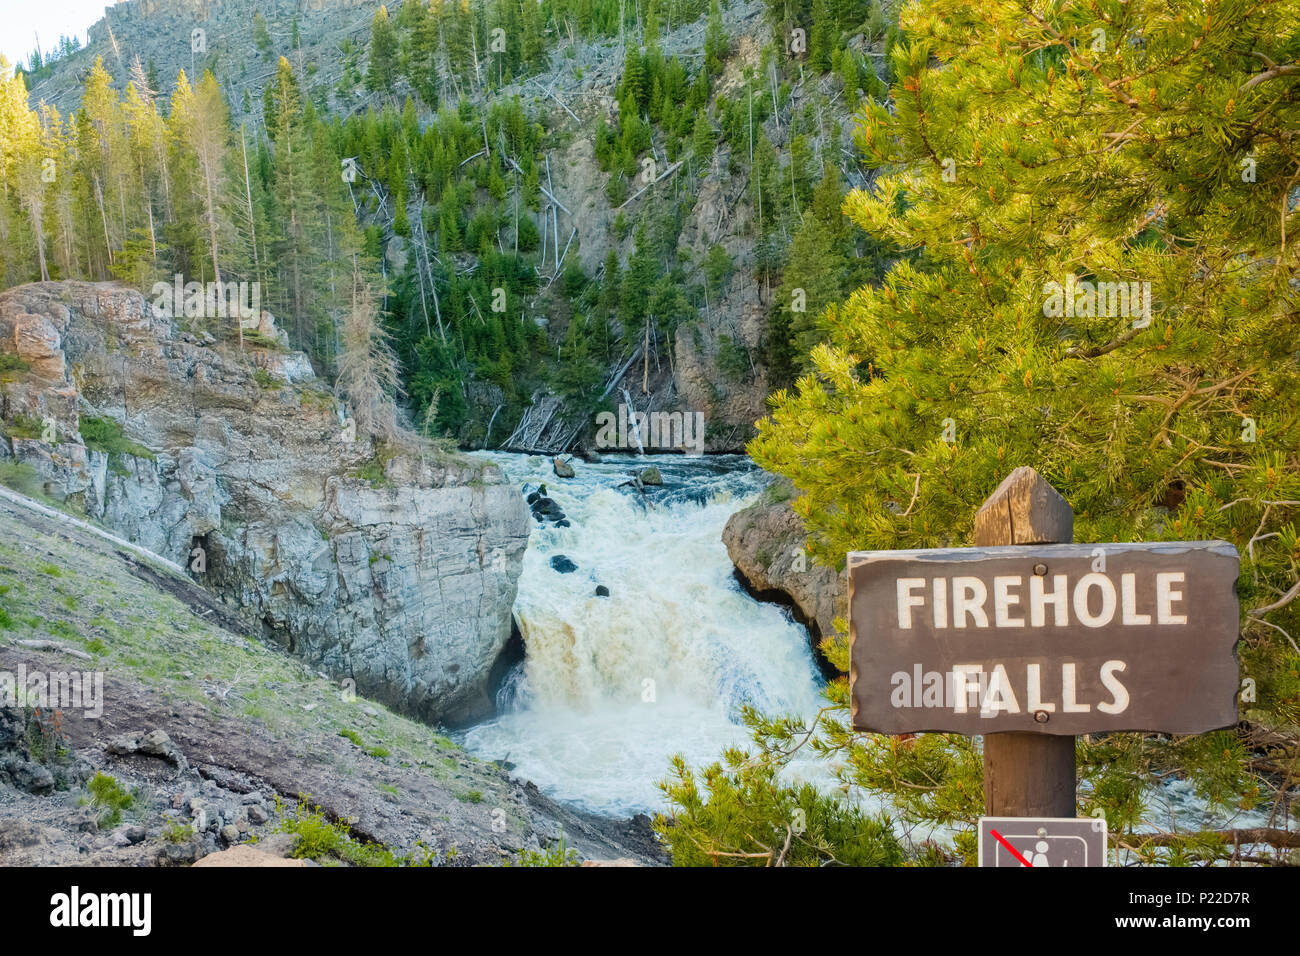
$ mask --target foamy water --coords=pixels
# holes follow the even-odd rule
[[[488,759],[509,759],[518,775],[533,781],[549,795],[598,812],[624,814],[661,809],[666,805],[656,783],[667,776],[670,755],[681,752],[694,766],[717,760],[727,746],[749,742],[736,714],[746,702],[768,713],[816,713],[821,683],[805,630],[782,609],[753,601],[738,585],[720,535],[729,516],[755,499],[769,478],[742,456],[611,458],[596,466],[575,461],[576,479],[556,479],[549,458],[487,453],[518,486],[544,484],[573,524],[567,528],[534,525],[524,563],[515,610],[527,649],[526,660],[502,690],[503,713],[458,735],[469,751]],[[635,469],[652,464],[661,469],[665,485],[648,491],[651,509],[623,484]],[[577,563],[577,570],[564,575],[551,568],[550,558],[561,553]],[[597,584],[610,588],[610,597],[595,597]]]

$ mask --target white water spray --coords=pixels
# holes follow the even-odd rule
[[[743,458],[660,458],[665,487],[651,492],[657,508],[649,510],[618,486],[629,478],[635,460],[621,456],[596,466],[575,461],[576,479],[556,479],[547,458],[489,454],[518,485],[543,483],[573,524],[570,528],[533,527],[515,609],[527,648],[526,660],[501,689],[502,714],[460,734],[468,749],[485,758],[510,760],[518,775],[535,782],[548,794],[599,812],[626,814],[664,807],[656,782],[667,777],[670,755],[681,752],[695,766],[717,760],[726,746],[747,743],[746,731],[735,722],[740,705],[749,703],[770,714],[793,712],[811,716],[818,708],[820,682],[806,632],[780,608],[755,602],[738,587],[720,535],[727,518],[760,492],[767,478]],[[579,568],[563,575],[551,568],[550,557],[564,553]],[[610,597],[595,596],[597,584],[610,588]]]

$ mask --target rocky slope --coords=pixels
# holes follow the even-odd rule
[[[465,720],[489,711],[488,679],[510,636],[512,603],[530,525],[522,498],[491,465],[430,449],[420,453],[347,438],[341,407],[315,379],[304,355],[287,351],[274,340],[273,320],[263,315],[263,335],[241,353],[232,342],[202,341],[133,289],[118,285],[68,282],[26,285],[0,293],[0,357],[8,355],[10,368],[0,376],[0,455],[35,471],[42,491],[177,564],[255,621],[264,636],[334,677],[352,679],[359,691],[429,722]]]
[[[401,79],[391,94],[338,87],[346,67],[339,46],[346,41],[365,51],[377,0],[317,0],[272,4],[248,0],[125,0],[112,6],[90,30],[87,46],[59,61],[30,90],[31,102],[49,101],[66,114],[79,106],[82,80],[98,56],[121,89],[136,58],[157,68],[161,95],[169,96],[179,69],[192,74],[211,68],[226,94],[234,122],[259,123],[263,91],[281,55],[287,57],[321,112],[346,115],[388,103],[399,107],[413,90]],[[735,270],[705,310],[677,331],[671,344],[661,342],[619,374],[621,360],[604,370],[614,403],[625,386],[637,411],[701,412],[707,427],[707,451],[742,452],[775,384],[764,364],[773,289],[762,291],[754,278],[756,228],[749,176],[730,173],[730,146],[722,146],[696,182],[687,184],[685,167],[620,210],[633,226],[650,204],[685,200],[679,246],[697,264],[715,243],[730,256]],[[616,91],[624,66],[624,45],[617,36],[585,41],[547,23],[544,29],[551,62],[531,77],[499,89],[466,89],[466,99],[505,102],[518,94],[529,115],[548,131],[548,179],[561,206],[554,220],[561,237],[573,237],[573,253],[588,276],[597,277],[611,248],[625,265],[633,248],[635,229],[615,230],[618,211],[605,197],[610,174],[599,169],[593,145],[599,121],[616,122]],[[851,113],[834,77],[810,74],[794,83],[779,115],[760,124],[782,165],[787,161],[792,119],[816,99],[828,125],[838,123],[839,138],[820,137],[814,142],[817,166],[825,159],[841,164],[846,184],[861,187],[867,180],[852,158]],[[721,15],[733,47],[711,97],[741,97],[745,72],[761,70],[763,45],[770,40],[760,0],[732,0]],[[534,396],[541,431],[525,429],[502,446],[531,451],[564,451],[593,442],[594,422],[545,391]],[[702,54],[706,21],[678,22],[661,23],[659,50],[693,64]],[[502,400],[496,385],[476,380],[465,389],[475,425],[460,437],[483,434]],[[554,295],[541,294],[528,308],[558,346],[565,340],[570,309]],[[382,220],[390,263],[401,262],[405,242]],[[269,26],[270,44],[263,52],[254,43],[253,12],[260,11]],[[726,349],[743,351],[751,367],[724,371],[721,356]],[[628,350],[640,343],[638,329],[615,330],[631,341]],[[423,103],[416,109],[423,124],[433,116]],[[194,50],[191,35],[201,30],[201,49]],[[403,4],[386,4],[393,16]]]
[[[656,863],[662,860],[646,820],[618,821],[585,817],[557,805],[501,767],[477,761],[446,739],[252,638],[220,601],[176,570],[81,523],[0,488],[0,865],[185,865],[229,846],[252,844],[275,855],[291,853],[326,864],[382,862],[388,853],[437,866],[519,862],[519,851],[553,848],[560,838],[582,858]],[[101,693],[72,701],[14,700],[14,683],[31,687],[33,674],[101,674]]]
[[[789,506],[795,490],[787,478],[778,477],[756,503],[734,514],[724,528],[723,539],[740,580],[756,598],[790,606],[797,619],[808,627],[814,647],[823,639],[840,633],[834,621],[847,615],[847,574],[814,563],[804,550],[807,537],[799,518]],[[828,674],[835,674],[834,669],[819,655],[819,662]]]

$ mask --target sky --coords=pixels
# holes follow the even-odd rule
[[[112,5],[113,0],[0,0],[0,52],[13,64],[26,59],[35,47],[38,33],[41,50],[47,51],[56,46],[60,35],[77,35],[84,46],[88,27],[103,17],[105,8]]]

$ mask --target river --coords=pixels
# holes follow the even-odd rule
[[[456,735],[466,748],[482,758],[508,760],[517,775],[535,782],[548,795],[594,812],[622,815],[663,809],[667,805],[656,784],[668,775],[670,755],[681,752],[694,766],[717,760],[726,747],[748,741],[736,714],[746,702],[768,713],[815,714],[822,684],[805,631],[783,609],[753,600],[738,585],[720,535],[730,515],[753,501],[771,479],[744,456],[609,456],[599,465],[574,460],[575,479],[556,479],[548,457],[485,452],[517,486],[531,491],[541,483],[569,517],[570,528],[534,524],[524,561],[515,611],[526,646],[526,658],[507,678],[498,696],[499,715]],[[625,483],[636,469],[652,465],[661,470],[664,486],[648,489],[649,508]],[[561,574],[550,563],[557,554],[571,558],[578,570]],[[610,589],[608,598],[595,595],[598,584]]]

